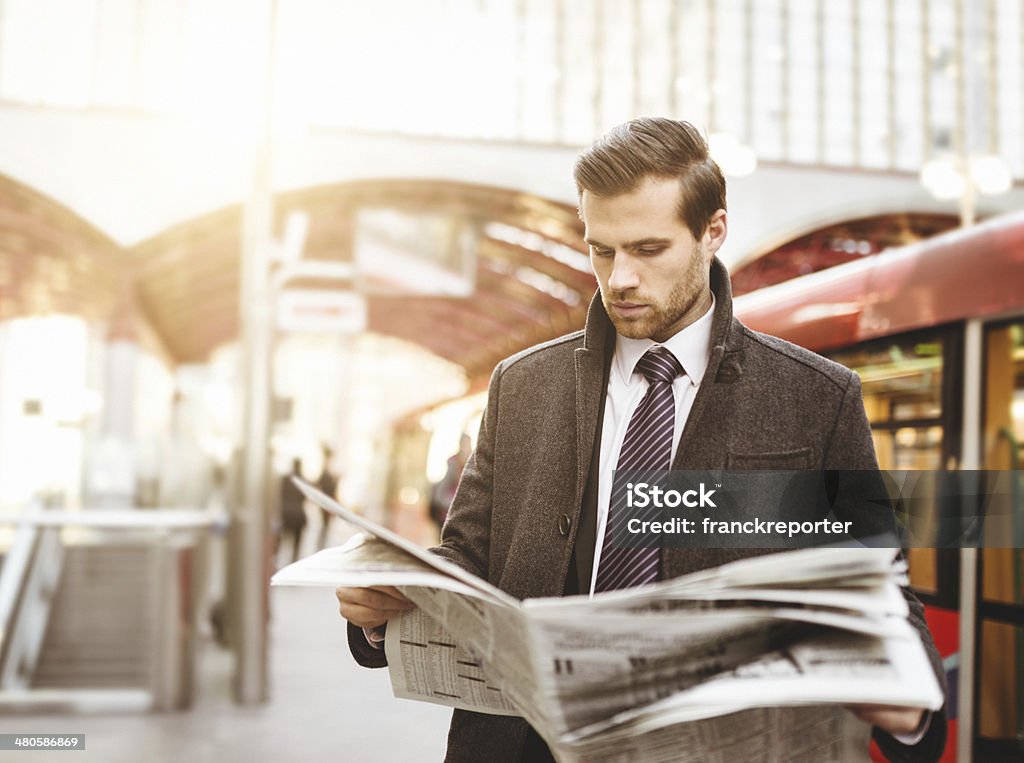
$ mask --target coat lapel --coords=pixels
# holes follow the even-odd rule
[[[600,413],[604,398],[606,363],[611,354],[610,339],[613,335],[610,329],[610,322],[604,310],[598,292],[592,300],[588,313],[585,336],[584,347],[575,349],[576,412],[576,476],[574,508],[581,505],[585,485],[592,467],[591,461]]]
[[[575,350],[576,396],[576,480],[573,506],[577,512],[574,522],[573,569],[568,574],[576,574],[575,591],[583,593],[589,591],[592,568],[595,551],[598,480],[600,465],[600,440],[609,370],[614,346],[614,331],[600,301],[599,292],[591,303],[583,347]]]
[[[706,411],[720,409],[722,395],[727,392],[721,386],[735,380],[741,372],[742,353],[739,346],[741,335],[738,324],[734,326],[731,287],[728,273],[723,263],[716,257],[712,261],[711,286],[715,296],[716,306],[712,324],[710,355],[703,380],[698,390],[682,433],[671,468],[677,470],[703,468],[716,465],[706,462],[707,450],[695,441],[693,434],[697,430]]]
[[[712,326],[711,347],[708,365],[682,433],[671,468],[675,470],[718,468],[724,466],[724,446],[716,436],[721,428],[712,426],[701,426],[704,419],[730,409],[734,389],[733,382],[742,374],[742,328],[733,320],[731,287],[727,270],[716,256],[712,263],[711,285],[717,303]],[[742,551],[734,554],[732,550],[663,547],[661,553],[661,579],[673,578],[748,555]]]

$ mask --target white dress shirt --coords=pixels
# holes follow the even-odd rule
[[[628,425],[636,407],[643,398],[649,386],[647,379],[634,366],[649,349],[659,344],[651,339],[630,339],[617,334],[606,396],[600,453],[597,513],[596,543],[590,591],[593,595],[596,583],[608,514],[613,472],[617,463]],[[703,316],[661,344],[674,354],[684,372],[673,381],[672,390],[676,409],[671,453],[674,460],[682,432],[708,364],[714,304],[712,299],[712,306]]]

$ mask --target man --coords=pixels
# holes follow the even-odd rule
[[[301,459],[293,458],[291,474],[282,478],[280,486],[281,539],[285,536],[290,536],[292,543],[292,563],[301,559],[300,552],[302,538],[307,522],[305,510],[305,497],[293,482],[292,477],[301,476]]]
[[[530,349],[501,362],[494,371],[477,447],[467,466],[436,552],[519,598],[600,591],[674,577],[761,552],[735,549],[656,549],[651,553],[623,551],[605,543],[605,527],[616,518],[609,508],[612,472],[615,468],[877,470],[877,464],[855,373],[783,341],[752,332],[733,318],[728,271],[715,256],[727,234],[725,182],[697,129],[685,122],[641,118],[614,129],[579,157],[574,172],[591,260],[601,290],[590,306],[585,329]],[[529,761],[551,759],[544,744],[524,720],[454,711],[447,761]],[[876,727],[876,738],[893,761],[936,761],[945,743],[945,717],[916,710],[876,707],[853,710]],[[395,589],[341,589],[337,591],[354,656],[363,665],[382,666],[379,626],[410,605]],[[912,623],[920,630],[941,681],[941,667],[917,601],[909,594]],[[878,515],[859,518],[882,529],[892,525],[891,513],[878,508]],[[837,507],[858,504],[855,496],[839,495]]]
[[[339,477],[333,470],[333,463],[334,453],[330,446],[323,444],[322,449],[323,460],[322,469],[317,481],[317,486],[320,491],[333,499],[337,497]],[[318,536],[317,550],[323,550],[326,546],[333,513],[320,507],[321,524]]]
[[[429,515],[439,531],[442,529],[451,504],[454,499],[462,472],[471,454],[472,447],[470,438],[467,434],[463,433],[460,438],[458,451],[447,459],[446,472],[442,479],[432,487],[429,502]]]

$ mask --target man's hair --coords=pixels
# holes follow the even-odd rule
[[[709,154],[707,143],[697,128],[688,122],[661,118],[646,117],[630,121],[613,128],[578,157],[573,172],[579,198],[586,191],[598,196],[609,197],[631,192],[647,177],[666,179],[678,178],[680,185],[678,213],[695,238],[701,239],[715,211],[726,208],[726,186],[723,174]]]

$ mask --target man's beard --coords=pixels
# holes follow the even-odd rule
[[[676,282],[666,301],[657,305],[650,303],[640,293],[633,291],[616,292],[607,294],[602,291],[602,298],[605,309],[618,333],[628,338],[635,339],[653,338],[665,334],[699,303],[707,288],[704,260],[699,254],[692,259],[686,271]],[[648,310],[640,317],[632,319],[619,317],[611,306],[611,302],[628,302],[648,304]]]

